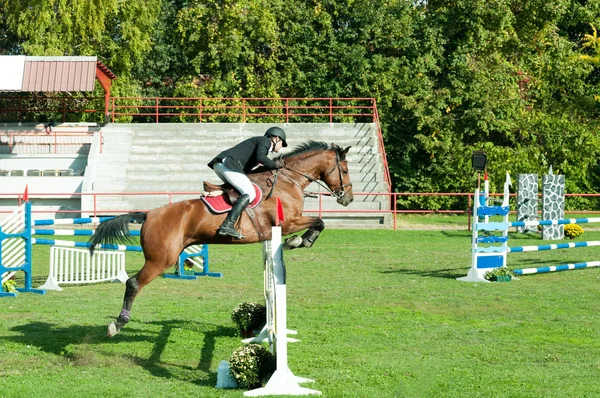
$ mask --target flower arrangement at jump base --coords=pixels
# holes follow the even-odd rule
[[[564,226],[564,235],[569,238],[573,239],[583,234],[584,232],[583,228],[580,226],[576,224],[568,224]]]
[[[266,382],[275,371],[276,367],[275,357],[270,351],[263,346],[258,344],[247,344],[234,351],[229,361],[229,367],[231,374],[239,386],[246,389],[253,389],[259,387]]]
[[[260,331],[266,323],[266,308],[263,304],[244,302],[237,306],[233,311],[231,317],[232,320],[236,325],[240,333],[241,337],[251,337],[254,331]]]
[[[486,281],[487,280],[498,282],[506,282],[511,281],[513,276],[515,276],[513,272],[506,267],[502,266],[494,269],[491,271],[486,272],[485,277]]]
[[[9,293],[15,293],[17,292],[16,287],[15,276],[13,275],[0,286],[0,291],[3,291]]]

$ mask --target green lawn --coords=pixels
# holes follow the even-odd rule
[[[289,346],[289,367],[295,374],[317,380],[309,388],[320,390],[328,397],[600,397],[600,385],[595,382],[600,373],[600,314],[596,311],[600,268],[530,276],[510,283],[473,284],[454,280],[465,275],[470,264],[470,233],[464,230],[442,230],[384,230],[354,231],[326,230],[312,249],[285,252],[288,277],[288,327],[298,331],[301,342]],[[110,283],[82,286],[66,286],[62,292],[50,292],[44,296],[29,294],[0,299],[0,397],[79,397],[83,396],[142,397],[154,396],[241,397],[242,390],[215,390],[217,365],[241,345],[229,315],[241,301],[263,301],[262,246],[210,246],[211,270],[225,273],[222,279],[209,278],[187,281],[158,278],[144,289],[134,304],[131,322],[114,339],[105,338],[106,326],[120,311],[125,286]],[[571,250],[508,255],[510,268],[539,266],[600,259],[596,247]],[[47,274],[48,247],[35,246],[35,286],[42,285]],[[513,234],[511,246],[542,244],[536,236]],[[141,254],[129,253],[127,267],[130,275],[141,266]],[[600,232],[586,232],[579,240],[600,240]]]

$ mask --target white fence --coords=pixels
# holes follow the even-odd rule
[[[52,246],[50,250],[50,263],[48,280],[39,288],[42,289],[62,291],[58,284],[74,284],[95,283],[107,281],[119,281],[125,283],[128,278],[125,268],[125,252],[119,251],[95,251],[94,256],[90,256],[89,251],[90,250],[64,247]]]

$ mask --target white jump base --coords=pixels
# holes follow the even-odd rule
[[[287,343],[298,341],[287,336],[288,333],[297,334],[287,328],[287,307],[285,271],[282,250],[281,226],[272,227],[272,236],[271,241],[264,241],[265,267],[265,297],[267,304],[267,324],[261,333],[254,339],[249,339],[244,342],[255,342],[262,341],[267,338],[276,357],[276,370],[264,387],[244,392],[244,396],[254,397],[280,395],[298,396],[311,395],[321,395],[320,391],[301,387],[299,383],[315,382],[314,380],[296,376],[292,372],[288,365],[288,354]]]
[[[128,276],[125,270],[125,253],[121,251],[95,251],[94,256],[90,255],[89,250],[56,246],[50,247],[50,257],[49,276],[45,283],[39,289],[62,291],[63,289],[58,285],[69,284],[79,284],[96,283],[110,281],[119,281],[123,283],[127,282]]]

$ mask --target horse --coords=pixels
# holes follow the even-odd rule
[[[302,215],[306,186],[315,181],[333,195],[339,204],[347,207],[354,199],[346,156],[350,147],[344,149],[334,144],[329,145],[324,142],[308,141],[279,156],[286,164],[282,169],[270,170],[260,167],[247,175],[251,181],[260,187],[263,193],[268,193],[256,207],[239,218],[238,225],[244,232],[245,236],[238,240],[228,236],[221,236],[216,232],[227,214],[213,214],[204,202],[199,198],[172,203],[145,213],[129,213],[101,222],[89,242],[92,256],[96,245],[103,243],[114,244],[133,240],[129,228],[129,222],[143,223],[140,233],[140,242],[144,256],[145,263],[139,272],[127,280],[122,310],[117,319],[108,326],[108,336],[111,337],[118,333],[129,320],[133,301],[142,288],[167,269],[175,264],[181,251],[188,246],[198,244],[249,244],[271,239],[271,228],[277,218],[276,197],[279,197],[285,216],[282,227],[282,235],[289,235],[307,229],[301,237],[295,235],[287,239],[284,245],[285,249],[311,248],[325,227],[323,220],[319,217]]]

